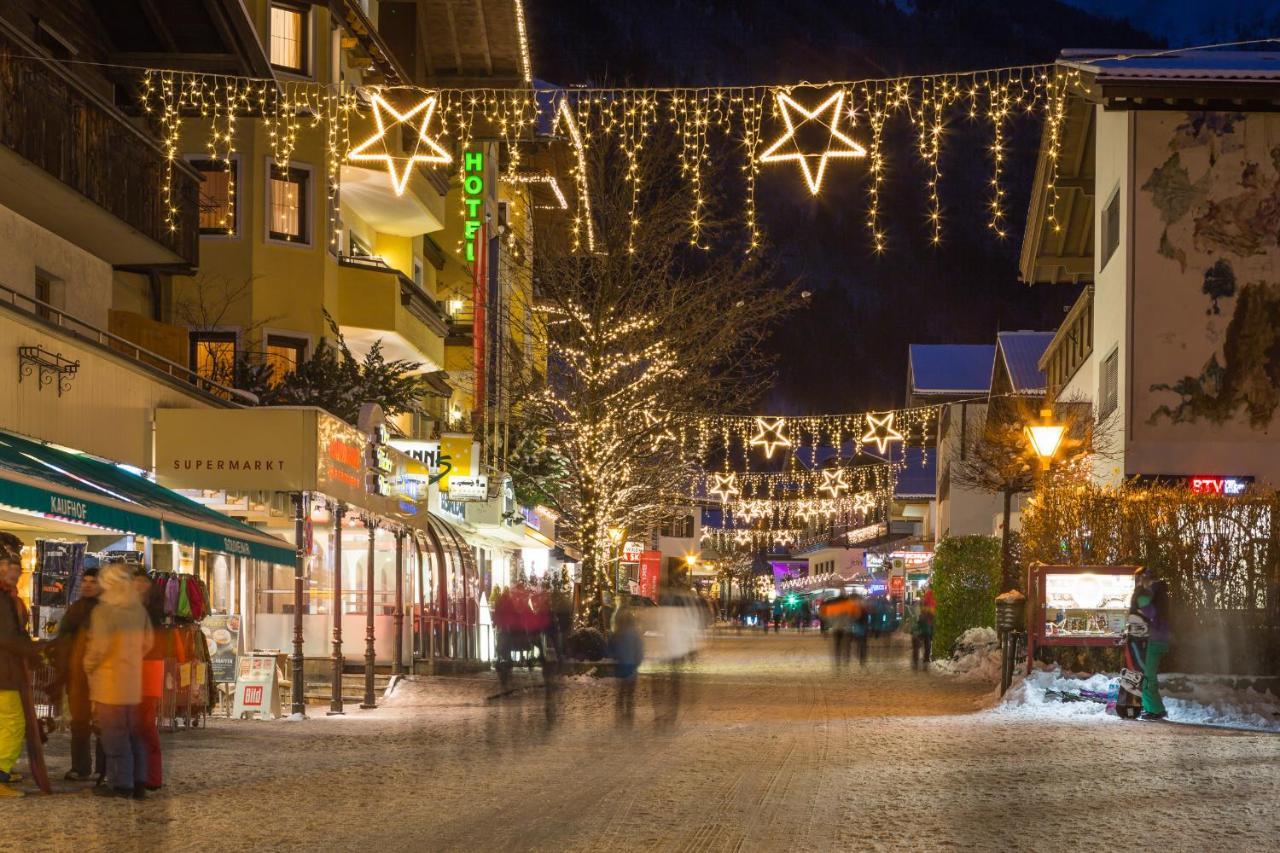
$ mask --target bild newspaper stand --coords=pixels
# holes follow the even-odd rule
[[[1118,647],[1122,644],[1138,566],[1087,566],[1047,565],[1036,563],[1028,568],[1027,673],[1031,670],[1038,648],[1050,646]]]

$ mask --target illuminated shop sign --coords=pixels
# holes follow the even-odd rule
[[[1240,495],[1246,491],[1252,478],[1215,476],[1193,476],[1188,479],[1188,486],[1193,493],[1231,495]]]
[[[1142,484],[1169,486],[1177,488],[1185,488],[1192,493],[1229,496],[1237,496],[1245,494],[1255,479],[1250,475],[1228,475],[1206,474],[1189,475],[1179,474],[1162,474],[1160,475],[1141,475],[1136,478]]]

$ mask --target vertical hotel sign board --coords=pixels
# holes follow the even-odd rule
[[[462,187],[465,211],[464,222],[464,259],[471,267],[473,279],[473,411],[477,421],[482,421],[486,407],[487,389],[487,356],[486,352],[488,257],[485,219],[485,203],[486,183],[485,154],[483,150],[464,151]]]

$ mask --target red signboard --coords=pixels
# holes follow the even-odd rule
[[[657,602],[662,560],[662,551],[643,551],[640,555],[639,562],[638,585],[638,594]]]
[[[896,597],[903,597],[905,590],[905,578],[900,575],[896,575],[889,578],[889,595]]]

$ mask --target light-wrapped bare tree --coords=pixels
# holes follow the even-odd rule
[[[598,146],[588,154],[594,250],[576,249],[563,221],[537,229],[534,286],[539,308],[535,332],[547,343],[547,378],[513,370],[507,380],[514,405],[507,463],[519,493],[559,512],[558,532],[582,549],[583,608],[614,583],[615,542],[623,536],[640,536],[689,499],[696,463],[674,437],[680,413],[734,410],[754,398],[769,380],[769,365],[757,349],[772,323],[790,305],[790,288],[774,285],[757,252],[749,254],[703,220],[701,246],[690,245],[690,201],[678,190],[679,182],[657,170],[664,157],[637,152],[631,181],[615,181],[618,150]]]

